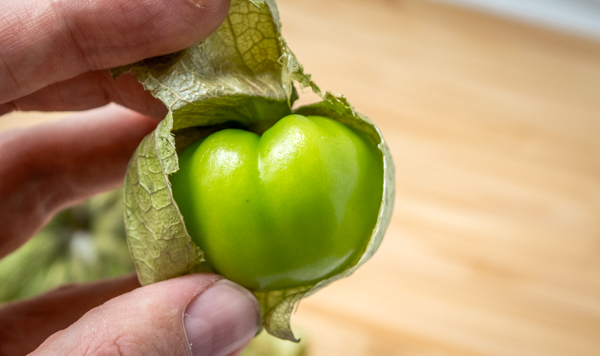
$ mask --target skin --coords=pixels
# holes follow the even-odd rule
[[[116,188],[122,183],[128,161],[141,139],[155,128],[157,121],[166,114],[166,108],[143,89],[132,76],[125,75],[114,81],[107,69],[182,49],[207,37],[226,18],[229,2],[219,0],[98,0],[94,1],[0,0],[0,115],[16,110],[95,110],[77,113],[70,118],[32,127],[0,131],[0,257],[7,255],[23,244],[59,210],[101,192]],[[209,274],[194,274],[140,288],[134,275],[87,284],[68,286],[31,299],[0,306],[0,355],[7,355],[104,355],[189,355],[200,352],[205,355],[237,355],[256,332],[256,303],[251,294],[223,284],[221,277]],[[206,318],[188,318],[198,310]],[[227,309],[219,301],[225,301],[233,308]],[[190,307],[199,297],[202,303]],[[201,327],[188,328],[190,322]],[[211,306],[209,314],[202,306]]]
[[[205,258],[216,272],[252,290],[258,291],[273,290],[312,284],[338,273],[357,261],[364,250],[375,226],[381,200],[383,180],[382,158],[377,151],[346,126],[328,118],[312,116],[291,115],[283,118],[261,136],[251,132],[235,129],[223,130],[191,145],[180,156],[180,170],[171,177],[174,197],[184,218],[190,236],[205,253]]]

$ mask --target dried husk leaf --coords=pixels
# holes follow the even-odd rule
[[[384,186],[381,206],[376,227],[365,251],[358,262],[341,273],[314,285],[267,292],[254,292],[261,307],[264,327],[271,335],[297,342],[290,327],[290,317],[300,300],[336,280],[350,275],[375,252],[389,223],[393,207],[394,185],[394,166],[386,144],[380,132],[371,120],[356,112],[344,97],[322,92],[303,69],[281,35],[279,17],[274,0],[259,1],[232,0],[229,16],[217,31],[200,43],[177,53],[149,59],[112,70],[115,77],[126,72],[134,73],[149,91],[168,106],[169,113],[154,132],[145,138],[130,161],[125,183],[125,218],[129,245],[140,281],[144,285],[190,273],[211,270],[204,263],[203,253],[192,241],[187,232],[181,215],[173,198],[168,176],[178,170],[177,153],[195,140],[225,127],[242,127],[258,133],[263,132],[281,118],[293,112],[305,115],[321,115],[340,121],[361,134],[380,150],[384,164]],[[323,98],[322,102],[292,110],[297,94],[294,83],[303,88],[308,87]]]

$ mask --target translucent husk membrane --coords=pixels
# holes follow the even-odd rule
[[[126,72],[134,73],[145,87],[168,107],[169,113],[156,129],[143,140],[131,159],[126,176],[124,189],[125,221],[129,247],[140,281],[144,285],[194,272],[210,270],[204,262],[203,252],[191,241],[171,192],[169,175],[178,170],[177,152],[195,140],[223,128],[241,127],[261,134],[281,118],[291,113],[325,116],[341,122],[359,132],[379,149],[384,165],[384,178],[382,202],[377,222],[367,247],[359,261],[339,274],[316,284],[276,291],[254,292],[262,309],[263,326],[270,334],[283,339],[297,341],[290,327],[290,316],[299,301],[336,280],[350,275],[377,250],[391,217],[394,193],[394,166],[387,146],[379,130],[367,117],[356,112],[343,96],[335,96],[328,92],[323,93],[301,66],[281,35],[279,18],[275,1],[232,0],[229,15],[217,31],[200,43],[177,53],[149,59],[112,70],[114,77]],[[293,103],[298,97],[295,84],[302,88],[309,88],[324,100],[318,103],[293,109]]]

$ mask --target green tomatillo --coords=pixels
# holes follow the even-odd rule
[[[376,225],[382,199],[384,177],[382,156],[375,146],[346,126],[334,120],[320,116],[289,115],[280,120],[260,136],[252,132],[236,129],[225,129],[193,143],[179,154],[179,170],[170,177],[173,194],[191,238],[205,254],[208,265],[218,273],[254,291],[269,291],[314,284],[341,272],[358,261],[365,250]]]
[[[321,89],[304,69],[281,34],[281,23],[275,0],[231,0],[228,19],[207,38],[179,52],[147,59],[110,70],[114,77],[130,72],[169,110],[155,130],[143,140],[129,162],[123,193],[125,224],[128,244],[141,285],[145,285],[191,273],[212,270],[251,289],[259,302],[264,329],[277,338],[296,341],[290,323],[291,313],[302,299],[353,273],[373,255],[380,245],[391,218],[394,204],[395,170],[389,147],[374,122],[356,110],[344,96]],[[298,105],[296,101],[307,94],[307,88],[322,99],[309,105]],[[236,130],[232,127],[242,127],[249,131]]]

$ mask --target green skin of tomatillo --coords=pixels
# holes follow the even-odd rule
[[[184,219],[187,230],[193,241],[204,251],[207,262],[216,272],[254,291],[277,290],[312,284],[341,272],[358,261],[364,251],[374,229],[380,207],[383,187],[383,166],[381,154],[356,133],[339,122],[320,116],[289,115],[281,119],[261,136],[251,132],[237,129],[225,129],[193,143],[179,154],[180,169],[170,177],[174,198]]]

